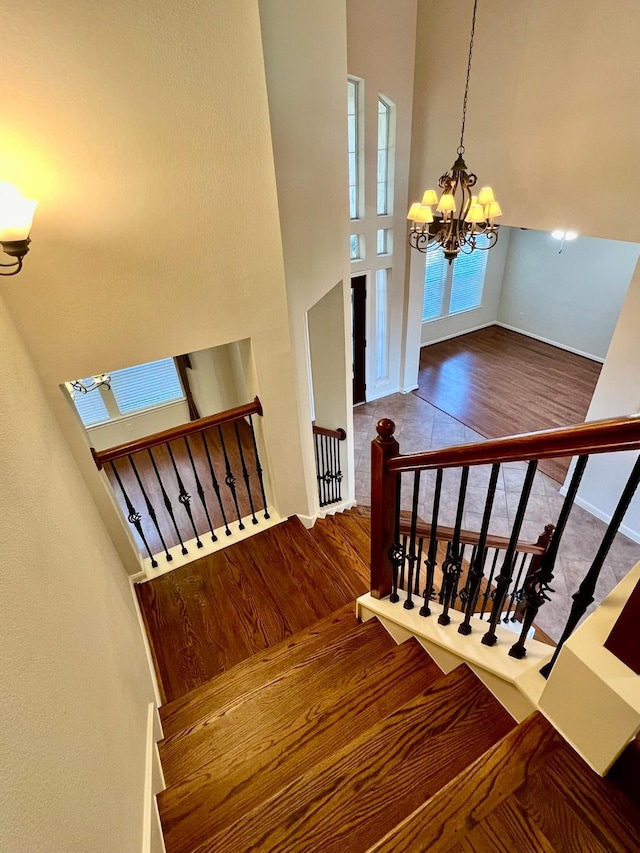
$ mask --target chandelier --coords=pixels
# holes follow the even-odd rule
[[[409,245],[424,254],[431,245],[442,246],[444,256],[450,263],[462,252],[469,255],[474,249],[490,249],[498,240],[498,226],[493,222],[502,212],[490,186],[482,187],[476,195],[472,194],[478,178],[475,174],[468,171],[463,157],[465,150],[463,142],[464,136],[472,54],[476,19],[477,0],[474,4],[463,107],[460,143],[457,150],[457,158],[451,169],[440,178],[438,184],[442,191],[439,200],[435,190],[427,188],[420,203],[413,203],[406,218],[412,223],[409,235]],[[485,239],[478,243],[477,237],[484,234]],[[436,205],[435,215],[431,209]]]
[[[65,383],[68,391],[73,399],[76,393],[85,394],[104,386],[107,390],[110,390],[111,376],[108,374],[101,374],[92,377],[88,380],[75,380]]]

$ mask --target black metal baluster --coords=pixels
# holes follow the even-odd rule
[[[257,474],[263,502],[264,514],[264,519],[268,520],[270,517],[268,510],[263,478],[263,469],[260,462],[252,417],[250,414],[249,419],[249,424],[251,432],[255,462],[255,467]]]
[[[473,545],[471,556],[469,563],[469,567],[465,579],[465,583],[462,590],[460,592],[460,599],[462,603],[466,603],[468,601],[471,582],[471,578],[470,569],[476,559],[477,551],[477,545]]]
[[[438,594],[438,604],[443,605],[445,598],[445,591],[444,574],[443,574],[441,587]],[[451,557],[451,543],[449,540],[446,544],[445,555],[445,559],[443,562],[443,572],[444,570],[444,565]]]
[[[518,602],[521,596],[520,583],[523,573],[526,560],[528,555],[524,553],[520,562],[516,578],[512,586],[510,595],[508,608],[502,622],[507,623],[510,618],[512,609],[514,609]],[[513,559],[517,562],[518,553],[517,552]],[[515,614],[512,620],[515,621]]]
[[[195,479],[198,495],[204,510],[212,536],[212,541],[214,542],[219,541],[214,531],[214,527],[212,522],[210,516],[203,487],[200,480],[193,457],[190,445],[187,436],[184,436],[184,440]]]
[[[221,426],[218,426],[218,431],[224,458],[226,471],[225,482],[231,492],[235,507],[240,530],[244,530],[245,526],[242,521],[236,492],[236,479],[232,472],[228,455],[222,431]]]
[[[486,541],[492,512],[500,469],[500,464],[493,464],[491,471],[487,494],[478,542],[471,559],[468,575],[468,582],[467,599],[465,603],[465,615],[463,623],[459,627],[458,632],[466,636],[472,632],[470,621],[477,603],[487,555]],[[485,606],[487,600],[488,588],[485,597]]]
[[[436,473],[436,480],[434,490],[431,525],[427,558],[424,563],[426,569],[425,576],[424,603],[419,612],[421,616],[427,617],[431,614],[430,603],[433,592],[435,567],[437,562],[437,529],[439,509],[441,494],[443,470],[439,468]]]
[[[251,489],[249,472],[247,468],[242,447],[238,426],[238,420],[234,421],[234,426],[237,444],[241,462],[242,476],[244,480],[249,502],[252,518],[252,523],[255,525],[259,523],[255,513],[253,498]]]
[[[151,566],[155,569],[158,565],[151,552],[141,524],[141,515],[137,512],[128,495],[124,487],[114,462],[109,463],[121,490],[127,507],[128,516],[128,520],[135,528],[144,544],[148,555],[151,560]]]
[[[325,445],[324,436],[319,436],[320,446],[321,471],[322,483],[322,495],[321,506],[326,506],[328,502],[327,499],[326,464],[325,449]]]
[[[156,513],[144,487],[133,459],[131,455],[128,458],[144,498],[147,510],[148,513],[156,529],[165,552],[167,562],[171,562],[173,558],[169,552],[158,522]]]
[[[341,440],[336,440],[337,462],[337,470],[336,474],[337,492],[337,500],[340,501],[342,500],[341,493],[341,484],[343,477],[341,469],[341,453],[340,446]]]
[[[323,436],[324,469],[325,483],[325,504],[329,505],[331,501],[331,493],[330,488],[331,482],[329,458],[329,453],[328,440],[327,436]]]
[[[418,540],[418,549],[416,565],[415,577],[414,594],[419,597],[420,594],[420,577],[422,561],[422,557],[424,540],[421,535]]]
[[[493,594],[494,601],[490,619],[489,630],[482,638],[481,642],[486,645],[492,646],[497,642],[496,631],[497,624],[500,618],[506,594],[512,578],[513,566],[516,549],[528,501],[531,491],[537,467],[537,460],[531,460],[528,464],[527,470],[508,546],[505,552],[505,556],[502,567],[496,581],[496,588]]]
[[[443,565],[443,586],[444,592],[443,611],[438,618],[438,624],[446,625],[450,624],[449,608],[453,603],[453,595],[461,570],[460,535],[469,471],[469,466],[463,466],[453,538],[448,556]]]
[[[334,441],[333,437],[327,437],[327,444],[329,463],[329,468],[330,480],[329,484],[330,498],[330,503],[335,503],[335,482],[334,475],[335,471],[334,462]]]
[[[229,527],[221,495],[219,483],[212,462],[205,432],[202,433],[204,445],[214,490],[223,519],[225,528],[225,533],[228,537],[233,534]]]
[[[177,536],[180,543],[182,555],[187,555],[188,551],[184,543],[176,521],[172,504],[164,486],[163,482],[157,467],[155,459],[150,448],[148,448],[148,453],[161,490],[165,507],[171,519]]]
[[[464,562],[464,557],[466,549],[466,544],[463,544],[460,553],[460,567],[461,571],[454,578],[454,583],[451,596],[450,603],[450,608],[454,609],[456,600],[458,597],[458,589],[459,581],[461,576],[462,566]]]
[[[314,441],[316,462],[317,480],[319,506],[323,507],[322,496],[322,478],[319,449],[320,437],[318,434],[314,434]]]
[[[550,586],[560,544],[589,457],[584,455],[578,458],[566,496],[562,506],[550,544],[542,558],[541,564],[538,570],[525,578],[523,599],[525,603],[525,608],[520,636],[516,644],[511,647],[509,655],[521,660],[526,654],[525,642],[529,631],[541,606],[550,599],[547,593],[553,591]]]
[[[595,588],[603,565],[621,523],[640,481],[640,455],[635,463],[630,476],[623,491],[593,562],[577,591],[572,597],[573,603],[567,623],[550,662],[539,671],[546,679],[555,663],[562,647],[574,630],[590,604],[594,601]]]
[[[187,514],[194,532],[196,543],[198,548],[202,548],[203,544],[199,537],[193,517],[191,506],[191,497],[185,488],[176,464],[170,444],[167,441],[166,445],[172,464],[178,485],[179,495],[178,500],[183,506]]]
[[[488,601],[491,595],[491,587],[497,564],[500,549],[496,548],[494,552],[494,555],[485,591],[483,597],[483,602],[479,618],[482,620],[486,611]],[[485,555],[485,560],[489,550],[487,547]]]
[[[414,582],[414,573],[416,569],[417,554],[416,551],[416,533],[418,510],[419,491],[420,483],[420,470],[414,471],[414,481],[412,503],[412,508],[409,547],[407,560],[408,564],[407,597],[403,605],[405,609],[409,610],[414,608],[414,603],[412,598]]]
[[[399,588],[404,591],[405,587],[405,571],[407,559],[407,537],[405,533],[402,537],[402,544],[403,560],[400,569],[400,573]]]

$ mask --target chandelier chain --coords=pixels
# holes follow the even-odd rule
[[[470,40],[468,62],[463,107],[461,132],[460,143],[458,150],[459,155],[465,152],[463,142],[465,128],[467,104],[469,87],[470,73],[472,58],[472,54],[475,30],[477,5],[477,0],[474,0],[471,34]]]

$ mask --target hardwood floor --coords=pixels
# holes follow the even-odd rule
[[[330,579],[328,560],[297,518],[292,518],[276,527],[147,582],[135,585],[154,660],[163,702],[170,702],[245,659],[272,646],[352,601],[369,588],[361,566],[343,562],[332,565]]]
[[[496,326],[474,332],[422,348],[421,353],[417,395],[487,438],[494,438],[583,422],[602,366],[591,360]],[[541,462],[540,469],[557,481],[563,482],[570,459],[555,459]]]

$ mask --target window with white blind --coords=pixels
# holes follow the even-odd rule
[[[488,245],[487,237],[479,234],[477,240],[478,250],[468,254],[460,253],[451,266],[445,259],[442,249],[438,246],[430,247],[427,252],[426,259],[422,322],[428,322],[480,307],[482,300],[488,253],[480,249]]]
[[[89,427],[115,420],[121,417],[147,411],[156,407],[185,399],[173,357],[153,362],[110,372],[110,388],[103,385],[87,393],[73,392],[72,397],[77,410],[85,426]],[[90,377],[82,381],[86,385],[90,385],[94,377]]]

